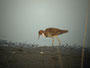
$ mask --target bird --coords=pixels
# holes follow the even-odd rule
[[[52,46],[54,46],[54,38],[56,38],[59,43],[60,46],[61,44],[61,42],[58,36],[68,32],[68,30],[64,30],[57,28],[47,28],[44,30],[39,30],[38,35],[39,33],[38,40],[41,34],[42,36],[47,38],[48,37],[52,39]]]

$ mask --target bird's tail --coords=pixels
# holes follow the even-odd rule
[[[61,30],[61,34],[66,33],[69,31],[67,30]]]

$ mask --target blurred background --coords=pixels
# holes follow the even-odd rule
[[[43,30],[44,30],[49,27],[53,27],[61,29],[69,30],[69,33],[65,34],[64,34],[58,37],[61,39],[63,45],[64,44],[71,44],[69,45],[75,44],[82,45],[84,30],[84,28],[86,17],[88,5],[88,0],[0,0],[0,39],[16,42],[23,42],[36,44],[41,45],[51,45],[51,40],[50,38],[46,38],[40,37],[39,41],[38,38],[38,31],[42,29]],[[88,44],[85,46],[89,46],[90,44],[89,39],[90,41],[90,35],[89,27],[90,23],[88,23],[88,28],[86,44]],[[89,16],[88,22],[90,22],[90,6],[89,9]],[[55,44],[57,44],[57,40],[55,40]]]

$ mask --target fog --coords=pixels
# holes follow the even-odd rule
[[[53,27],[61,29],[69,30],[69,32],[58,37],[61,39],[62,44],[68,44],[72,45],[73,44],[77,44],[81,45],[83,40],[84,28],[86,17],[88,5],[88,0],[0,0],[0,39],[8,40],[9,41],[20,42],[24,42],[36,44],[43,45],[51,45],[51,39],[49,38],[45,38],[41,36],[39,40],[38,39],[38,31],[42,29],[43,30],[44,30],[49,27]],[[86,37],[89,37],[90,30],[87,34],[88,36]],[[88,38],[87,43],[89,44],[89,38]],[[54,44],[57,44],[57,40],[55,40],[56,43]],[[90,12],[89,14],[89,19],[90,17]],[[89,21],[90,23],[90,20],[88,20]]]

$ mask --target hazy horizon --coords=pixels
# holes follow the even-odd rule
[[[64,44],[79,44],[81,45],[83,40],[84,28],[86,18],[86,14],[88,6],[88,0],[42,0],[44,1],[40,0],[0,0],[0,39],[8,40],[9,41],[20,42],[24,42],[37,44],[42,45],[52,45],[51,43],[51,39],[49,38],[45,38],[41,36],[39,40],[38,39],[38,31],[42,29],[42,30],[46,30],[44,29],[51,27],[62,29],[69,30],[69,32],[58,37],[61,39],[63,45]],[[55,38],[55,44],[58,44],[57,40]],[[90,39],[88,38],[87,43],[88,45],[90,44],[88,40]],[[90,32],[88,32],[88,36],[89,38],[89,34]],[[89,14],[89,18],[90,18],[90,12]],[[89,19],[88,19],[89,23],[90,21]]]

